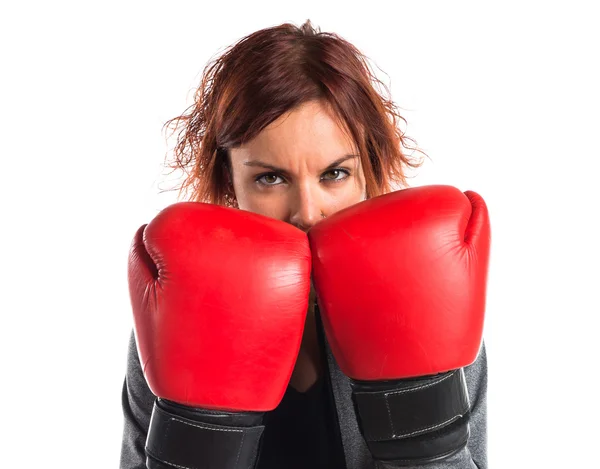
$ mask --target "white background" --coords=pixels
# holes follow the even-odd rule
[[[128,340],[132,323],[126,280],[126,262],[130,241],[137,227],[176,199],[176,192],[158,192],[172,186],[161,167],[169,147],[160,128],[189,105],[206,61],[235,41],[259,29],[289,21],[299,25],[308,17],[324,31],[336,32],[356,45],[386,74],[380,74],[408,121],[407,131],[431,157],[410,181],[412,185],[442,183],[479,191],[488,202],[493,225],[493,245],[485,336],[489,359],[489,460],[494,468],[591,467],[597,463],[598,371],[599,260],[598,197],[599,28],[593,2],[495,2],[366,2],[353,5],[342,2],[308,1],[284,7],[257,2],[88,2],[37,2],[3,4],[0,14],[1,251],[1,346],[2,467],[28,467],[103,468],[118,467],[122,426],[120,399]]]

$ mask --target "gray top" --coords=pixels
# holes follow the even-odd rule
[[[124,428],[121,457],[121,469],[146,469],[144,447],[153,404],[155,397],[147,386],[141,367],[133,333],[129,345],[126,376],[123,391]],[[461,451],[445,461],[416,467],[425,467],[429,469],[487,469],[487,434],[486,411],[487,376],[487,362],[484,343],[476,361],[464,369],[471,405],[470,434],[468,445]],[[382,469],[391,467],[373,462],[365,442],[359,430],[352,400],[349,380],[340,370],[326,342],[324,346],[330,380],[326,381],[332,392],[337,418],[331,421],[338,423],[346,468],[341,464],[330,464],[330,469]],[[290,464],[285,464],[281,469],[293,467],[292,461],[298,461],[298,456],[310,449],[298,446],[296,454],[288,454],[292,452],[286,448],[286,457],[289,457]],[[292,423],[289,419],[283,418],[272,422]],[[279,430],[267,427],[267,431],[277,434]],[[264,469],[273,467],[259,464],[257,469]],[[298,401],[286,399],[294,405]]]

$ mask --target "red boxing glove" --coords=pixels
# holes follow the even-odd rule
[[[132,244],[129,261],[129,284],[139,358],[149,387],[158,398],[154,408],[147,442],[148,466],[233,467],[233,460],[251,461],[255,458],[262,430],[262,412],[274,409],[283,397],[296,360],[302,337],[309,296],[311,260],[307,237],[304,232],[286,223],[244,211],[207,204],[186,202],[172,205],[160,212],[150,224],[139,229]]]
[[[469,402],[462,368],[474,362],[482,343],[490,238],[490,227],[486,205],[481,197],[473,192],[463,193],[451,186],[425,186],[400,191],[371,199],[341,211],[313,227],[308,233],[313,257],[314,281],[327,338],[341,370],[352,379],[354,399],[362,433],[376,459],[394,461],[399,464],[421,464],[448,457],[467,443]]]

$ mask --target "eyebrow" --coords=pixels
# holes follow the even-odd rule
[[[251,161],[244,161],[243,165],[253,167],[260,167],[272,170],[271,171],[285,174],[289,174],[285,169],[256,160]],[[338,166],[347,160],[357,158],[359,157],[359,155],[351,154],[347,154],[337,159],[327,166],[322,172],[326,172]]]

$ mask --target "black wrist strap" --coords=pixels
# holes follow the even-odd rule
[[[353,397],[361,431],[374,457],[383,460],[393,460],[400,464],[423,464],[448,457],[464,447],[469,437],[468,421],[469,411],[469,399],[463,370],[459,369],[438,375],[414,379],[382,382],[364,382],[352,381]]]
[[[154,403],[146,444],[147,464],[148,468],[204,469],[220,468],[225,469],[251,469],[255,467],[258,457],[260,444],[264,426],[260,425],[247,426],[223,425],[228,419],[218,419],[219,424],[214,423],[216,413],[207,413],[207,419],[202,418],[202,413],[193,411],[179,412],[178,406],[161,405],[161,400]],[[222,413],[226,418],[229,414],[235,422],[237,415]]]

